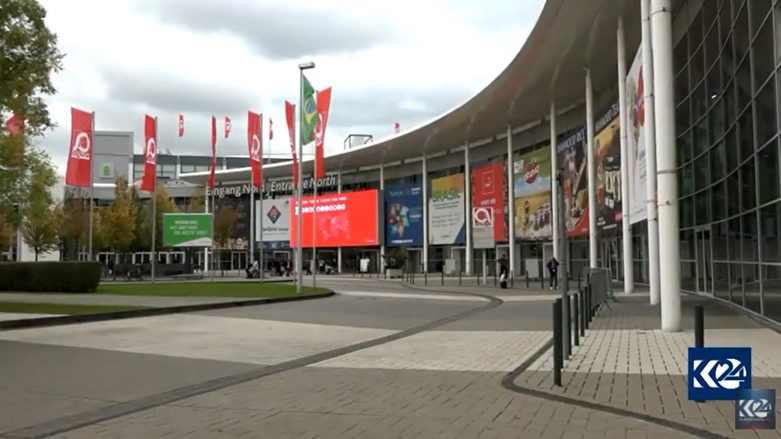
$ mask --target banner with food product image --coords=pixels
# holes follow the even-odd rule
[[[552,236],[551,191],[551,157],[549,148],[543,148],[523,154],[513,162],[515,179],[514,184],[515,234],[517,238],[529,240],[545,239]]]
[[[473,216],[475,208],[490,208],[491,210],[493,240],[496,242],[508,241],[507,228],[506,195],[505,185],[506,175],[504,163],[500,162],[476,168],[472,172],[472,198]]]
[[[628,116],[627,121],[628,130],[627,143],[627,150],[629,154],[630,208],[630,222],[634,224],[647,218],[646,202],[647,198],[647,182],[645,128],[644,86],[642,59],[642,49],[640,47],[630,69],[626,82]]]
[[[431,180],[431,195],[428,201],[429,221],[429,244],[436,245],[445,245],[461,243],[465,243],[465,207],[464,174],[460,173]]]
[[[597,186],[598,203],[597,208],[598,213],[597,224],[600,229],[607,230],[615,229],[622,222],[621,173],[620,129],[619,106],[616,102],[603,116],[595,122],[595,139]]]
[[[423,246],[423,204],[422,190],[420,184],[399,184],[385,189],[385,208],[386,220],[385,229],[387,246]]]

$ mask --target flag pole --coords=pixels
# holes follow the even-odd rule
[[[299,139],[298,152],[298,207],[297,230],[297,236],[298,240],[297,245],[296,261],[297,275],[297,283],[296,288],[298,293],[302,293],[303,273],[303,241],[302,243],[303,236],[302,231],[303,223],[302,219],[303,215],[303,207],[302,203],[303,199],[303,139],[301,131],[303,124],[303,69],[300,69],[300,84],[299,107],[299,131],[298,135]]]
[[[211,281],[214,282],[214,273],[215,251],[215,238],[214,240],[215,230],[214,231],[215,223],[215,191],[212,187],[212,200],[211,204],[212,218],[212,239],[211,252],[212,256],[211,261]]]
[[[93,256],[93,208],[92,204],[93,200],[94,172],[93,173],[94,164],[92,160],[94,156],[93,151],[94,135],[95,117],[95,113],[93,110],[91,121],[91,128],[90,161],[90,175],[89,200],[89,229],[88,250],[89,254],[87,259],[92,262]]]
[[[155,165],[152,196],[152,237],[151,250],[152,254],[151,267],[151,283],[155,284],[156,260],[156,190],[157,186],[156,175],[157,171],[156,164],[156,160],[158,151],[157,138],[157,117],[155,117],[154,141],[155,143]]]
[[[317,262],[316,251],[316,234],[317,230],[316,215],[317,204],[318,186],[318,182],[316,164],[316,150],[315,155],[313,178],[314,186],[313,222],[312,220],[313,224],[312,231],[313,229],[312,244],[312,253],[313,255],[311,264],[312,268],[313,282],[313,288],[317,287],[316,286],[316,278],[318,266]]]
[[[259,282],[263,284],[264,278],[264,260],[263,229],[262,223],[263,217],[264,180],[263,179],[263,165],[262,149],[261,150],[260,159],[260,164],[261,174],[259,192],[259,203],[258,218],[260,226],[258,241],[259,241]],[[262,148],[263,131],[263,121],[261,115],[260,128],[260,135],[261,147]],[[254,230],[255,225],[254,220],[252,226]],[[253,244],[253,255],[254,253],[254,242]],[[271,141],[269,140],[269,150]],[[253,210],[254,208],[254,198],[253,200]]]

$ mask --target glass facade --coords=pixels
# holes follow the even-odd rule
[[[781,118],[781,4],[778,0],[713,0],[704,2],[701,8],[691,21],[685,36],[675,44],[674,56],[677,138],[677,155],[679,170],[681,265],[682,286],[685,290],[714,295],[781,322],[781,151],[779,129]]]

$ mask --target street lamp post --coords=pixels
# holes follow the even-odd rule
[[[305,62],[298,65],[300,73],[299,117],[299,123],[298,136],[299,140],[298,149],[298,180],[297,184],[298,188],[298,215],[297,238],[298,246],[296,250],[296,262],[297,276],[296,289],[297,293],[302,293],[303,277],[303,238],[302,234],[303,222],[303,207],[302,203],[303,197],[303,169],[302,165],[303,159],[303,148],[304,140],[301,136],[301,130],[304,120],[303,98],[304,76],[304,70],[312,69],[316,66],[314,62]]]

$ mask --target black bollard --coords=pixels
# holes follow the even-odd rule
[[[427,285],[427,270],[425,270],[424,273],[424,285],[428,286]]]
[[[571,301],[572,305],[571,308],[574,314],[572,319],[573,323],[572,328],[573,326],[573,340],[574,346],[579,346],[579,309],[578,311],[579,294],[577,293],[571,297]]]
[[[579,294],[580,320],[581,318],[580,327],[580,336],[585,338],[585,331],[588,327],[586,318],[585,303],[585,295],[583,290],[579,290],[578,296]]]
[[[580,291],[581,287],[581,281],[582,273],[579,273],[578,278],[578,291]]]
[[[459,286],[463,285],[462,284],[462,273],[460,269],[459,271]]]
[[[695,342],[695,347],[704,347],[704,307],[698,304],[695,308],[694,324]]]
[[[530,286],[530,282],[529,275],[528,271],[526,271],[526,287],[529,288]]]
[[[444,286],[444,267],[441,272],[441,285]]]
[[[494,267],[493,273],[494,283],[494,287],[498,286],[497,285],[497,272],[495,268]]]
[[[553,308],[553,363],[554,385],[561,386],[561,370],[563,366],[563,353],[562,330],[562,301],[560,297],[554,301]]]
[[[544,275],[542,272],[540,275],[541,287],[541,289],[543,289],[545,288],[544,283]]]

